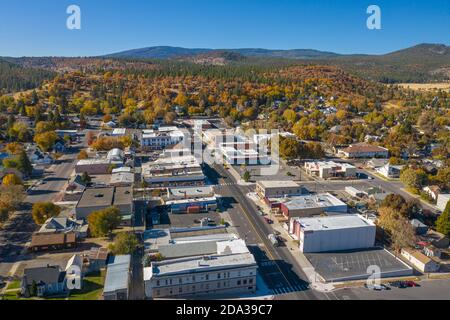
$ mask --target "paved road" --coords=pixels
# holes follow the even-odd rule
[[[68,181],[68,179],[74,168],[76,159],[76,154],[69,154],[60,159],[58,164],[55,164],[50,167],[50,172],[45,174],[45,178],[41,180],[43,184],[39,184],[31,189],[26,197],[25,202],[32,203],[50,201],[57,201],[58,196]]]
[[[32,233],[37,230],[37,226],[32,219],[30,212],[32,204],[38,202],[55,201],[67,182],[69,177],[73,170],[78,152],[80,147],[85,145],[85,141],[69,149],[65,155],[59,161],[59,163],[52,165],[42,180],[45,183],[36,186],[29,190],[24,200],[24,204],[22,210],[16,212],[2,230],[0,230],[0,262],[13,262],[25,257],[21,255],[25,247],[26,243],[30,241]]]
[[[258,263],[261,274],[267,284],[277,295],[278,299],[308,300],[315,299],[327,299],[324,295],[309,289],[309,284],[307,278],[286,247],[281,247],[275,248],[270,242],[267,237],[272,231],[260,216],[257,215],[257,210],[256,205],[247,198],[246,194],[252,191],[249,187],[245,187],[236,185],[232,175],[220,165],[216,165],[212,168],[222,177],[228,177],[225,179],[219,177],[219,183],[221,187],[220,193],[226,197],[229,196],[235,201],[230,201],[240,210],[229,210],[229,212],[234,224],[238,226],[237,230],[242,238],[247,239],[251,251],[253,252]]]
[[[372,185],[380,187],[386,191],[392,193],[398,194],[405,198],[407,201],[418,200],[423,208],[430,211],[435,214],[439,213],[435,207],[428,204],[418,198],[403,190],[404,186],[403,183],[395,181],[386,181],[382,179],[368,171],[364,170],[363,172],[372,177],[374,179],[369,181]]]
[[[450,279],[440,280],[425,280],[419,282],[420,287],[400,289],[398,288],[393,288],[388,291],[371,291],[363,287],[339,290],[334,292],[337,298],[341,300],[450,300]]]

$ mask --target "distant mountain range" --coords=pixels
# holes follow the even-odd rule
[[[216,49],[196,48],[192,49],[179,47],[163,46],[157,46],[130,50],[106,55],[105,57],[114,58],[135,58],[158,59],[169,59],[185,57],[191,57],[199,55],[215,54],[227,52],[239,54],[246,57],[282,58],[289,59],[323,59],[345,57],[381,57],[404,58],[416,57],[421,58],[426,56],[443,57],[450,57],[450,47],[443,44],[419,44],[419,45],[390,53],[382,55],[352,54],[347,55],[311,49],[270,50],[270,49],[249,48],[237,49]]]
[[[335,66],[365,79],[379,81],[385,83],[414,82],[435,82],[450,81],[450,47],[444,44],[420,44],[412,47],[381,55],[353,54],[346,55],[309,49],[275,50],[254,48],[234,49],[218,49],[197,48],[193,49],[177,47],[161,46],[130,50],[98,57],[72,58],[44,57],[28,57],[16,58],[0,57],[0,59],[24,68],[36,68],[55,71],[86,70],[91,68],[122,69],[126,68],[151,69],[158,68],[158,60],[181,61],[205,65],[235,65],[272,64],[281,61],[280,67],[292,64],[310,64]]]
[[[399,82],[415,82],[446,81],[450,80],[450,47],[444,44],[429,44],[425,43],[383,55],[351,54],[346,55],[309,49],[275,50],[247,48],[241,49],[220,49],[222,50],[199,48],[193,49],[165,46],[142,48],[111,54],[104,57],[113,58],[149,59],[180,60],[201,64],[222,65],[236,63],[254,62],[264,63],[264,59],[289,59],[300,63],[333,65],[364,78],[388,83]]]
[[[190,57],[198,55],[213,54],[220,52],[227,52],[236,53],[246,57],[282,58],[293,59],[305,59],[316,58],[335,57],[340,56],[339,54],[309,49],[276,50],[251,48],[237,49],[215,49],[197,48],[191,49],[179,47],[161,46],[157,46],[155,47],[150,47],[125,51],[106,55],[106,57],[115,58],[139,58],[162,59],[169,59],[185,57]]]

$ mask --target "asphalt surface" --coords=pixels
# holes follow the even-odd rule
[[[40,179],[43,182],[33,187],[27,192],[22,209],[14,213],[10,220],[0,232],[0,262],[14,262],[24,258],[23,251],[27,242],[31,240],[32,233],[39,227],[34,222],[31,216],[31,205],[38,202],[55,202],[66,184],[70,175],[73,171],[77,155],[81,147],[86,146],[85,141],[82,142],[69,148],[64,156],[56,163],[51,166],[51,170],[44,171],[44,177]]]
[[[416,287],[400,289],[391,287],[391,290],[383,291],[375,291],[369,290],[364,287],[340,290],[333,293],[338,300],[450,300],[450,279],[442,279],[440,280],[425,280],[419,282],[420,287]]]
[[[247,193],[254,191],[248,187],[238,186],[229,172],[221,166],[216,165],[212,168],[218,173],[219,177],[220,192],[225,198],[229,197],[228,203],[232,203],[233,209],[237,207],[240,210],[228,210],[231,218],[236,226],[240,236],[248,242],[250,249],[254,254],[259,266],[259,270],[264,280],[271,290],[276,294],[277,299],[308,300],[327,299],[323,294],[311,290],[306,276],[296,262],[286,247],[274,247],[268,239],[268,235],[272,233],[271,229],[267,224],[257,213],[257,207],[246,196]]]

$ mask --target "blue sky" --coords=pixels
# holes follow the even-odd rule
[[[369,0],[177,0],[0,0],[0,56],[83,56],[100,55],[130,49],[161,45],[181,46],[192,48],[258,48],[281,49],[307,48],[344,53],[366,53],[381,54],[425,42],[450,44],[450,0]],[[379,5],[382,11],[382,30],[367,30],[366,25],[366,8],[372,4]],[[66,26],[66,8],[72,4],[80,5],[82,15],[82,30],[68,30]]]

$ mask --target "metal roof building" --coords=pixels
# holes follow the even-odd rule
[[[129,291],[130,275],[129,273],[131,264],[131,255],[119,255],[113,257],[112,261],[107,265],[107,270],[103,292],[103,296],[105,300],[127,300],[129,295]]]

